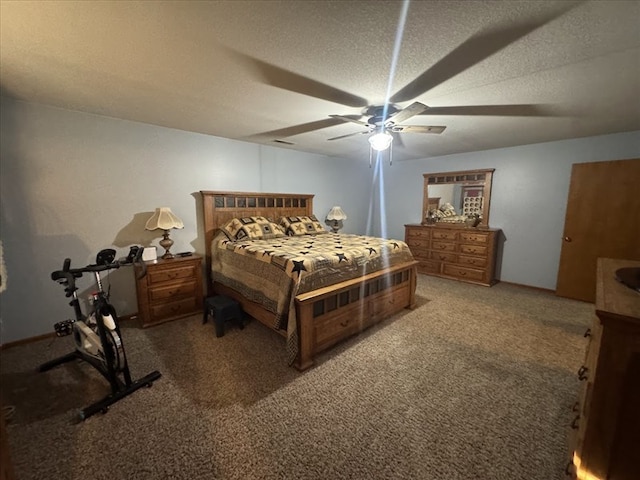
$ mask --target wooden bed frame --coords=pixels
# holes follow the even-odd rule
[[[313,359],[316,354],[378,322],[406,308],[415,308],[416,261],[400,264],[353,279],[296,296],[295,300],[299,342],[298,355],[294,364],[301,371],[313,366]],[[277,222],[281,216],[313,215],[313,195],[303,194],[256,193],[236,192],[201,191],[203,203],[203,216],[205,239],[207,288],[210,295],[214,293],[226,295],[236,300],[241,304],[244,311],[273,330],[275,315],[258,304],[245,298],[235,290],[212,280],[211,263],[211,244],[219,229],[233,218],[256,216],[268,217]],[[285,337],[286,330],[275,330]]]

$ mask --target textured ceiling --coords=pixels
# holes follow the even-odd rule
[[[7,1],[0,2],[0,87],[3,95],[44,104],[218,136],[347,158],[368,158],[367,134],[329,141],[333,137],[368,130],[362,126],[328,117],[336,114],[366,121],[365,107],[383,104],[388,97],[401,109],[418,100],[431,108],[402,124],[447,126],[442,134],[401,133],[394,143],[394,161],[635,130],[640,130],[640,1],[411,1],[397,57],[393,54],[403,2],[394,1],[343,1],[105,2]],[[293,143],[289,147],[274,140]]]

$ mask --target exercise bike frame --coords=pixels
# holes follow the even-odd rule
[[[83,322],[94,317],[100,341],[103,359],[99,359],[85,351],[76,339],[76,349],[68,354],[40,365],[39,371],[44,372],[64,363],[78,359],[85,361],[95,368],[109,382],[111,389],[110,394],[80,411],[80,420],[85,420],[98,412],[106,413],[110,405],[127,396],[144,386],[149,386],[162,375],[156,370],[137,380],[132,380],[119,326],[119,322],[115,308],[110,304],[107,293],[103,290],[100,272],[118,268],[122,265],[117,262],[89,265],[82,268],[74,269],[70,268],[71,261],[68,257],[64,262],[63,269],[52,273],[52,279],[65,285],[66,297],[73,297],[69,304],[74,308],[75,320],[69,320],[56,324],[56,332],[65,334],[69,333],[74,323]],[[74,280],[89,272],[94,274],[98,290],[93,295],[93,304],[88,316],[83,315]],[[116,361],[118,354],[108,336],[112,334],[105,324],[103,313],[110,315],[115,325],[114,331],[120,341],[121,355],[122,361]]]

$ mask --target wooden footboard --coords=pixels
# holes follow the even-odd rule
[[[300,371],[310,367],[316,354],[351,336],[361,332],[366,328],[387,318],[405,308],[415,308],[416,272],[417,262],[408,262],[325,288],[299,295],[295,298],[300,342],[298,355],[295,365]]]

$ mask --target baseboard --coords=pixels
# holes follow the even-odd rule
[[[14,347],[27,344],[46,339],[52,338],[56,336],[55,332],[51,331],[53,332],[32,337],[30,337],[2,344],[0,344],[0,351],[8,349]],[[132,314],[117,317],[120,322],[125,322],[137,318],[137,312]]]
[[[555,295],[556,291],[552,289],[548,289],[540,287],[538,287],[522,284],[510,282],[508,282],[500,280],[499,283],[500,283],[526,289],[534,290],[538,291]]]

